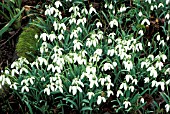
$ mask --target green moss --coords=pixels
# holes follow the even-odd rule
[[[20,57],[25,57],[29,62],[33,62],[35,58],[35,57],[37,54],[36,46],[37,42],[37,39],[35,39],[35,34],[39,34],[40,30],[37,27],[33,26],[27,26],[29,27],[25,27],[23,30],[23,31],[19,37],[18,44],[17,42],[16,49],[17,55]]]

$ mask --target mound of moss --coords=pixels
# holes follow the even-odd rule
[[[33,62],[35,60],[35,56],[38,54],[37,51],[37,39],[35,39],[35,35],[40,33],[40,31],[37,27],[33,26],[29,26],[24,28],[23,27],[23,31],[19,37],[18,44],[17,42],[16,49],[17,55],[20,57],[25,57],[29,62]]]

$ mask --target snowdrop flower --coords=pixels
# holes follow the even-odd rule
[[[63,5],[62,4],[60,1],[56,1],[55,4],[56,8],[58,8]]]
[[[30,82],[33,86],[34,82],[33,80],[35,80],[35,78],[33,77],[27,79],[29,82],[30,80]]]
[[[169,112],[170,109],[170,105],[168,104],[165,105],[166,112]]]
[[[9,86],[11,87],[9,88],[12,88],[16,90],[17,90],[17,85],[16,87],[17,83],[15,82]]]
[[[117,93],[117,95],[115,96],[119,97],[120,95],[123,96],[123,92],[120,90],[118,90]]]
[[[114,49],[110,49],[112,50],[108,50],[107,55],[108,55],[112,57],[114,55],[115,51]]]
[[[88,12],[87,9],[84,7],[81,11],[82,14],[86,14],[87,16]]]
[[[161,90],[164,91],[165,87],[165,82],[157,82],[157,85],[156,86],[160,85],[161,86]]]
[[[44,33],[43,32],[40,36],[40,38],[44,41],[46,41],[47,37],[48,39],[48,34]]]
[[[159,69],[160,70],[161,70],[163,66],[164,66],[162,62],[157,61],[155,65],[157,69],[158,67]]]
[[[97,88],[99,85],[98,84],[98,80],[96,76],[94,75],[90,75],[89,79],[90,83],[90,86],[89,84],[90,88],[94,88],[93,87],[95,84]]]
[[[38,57],[38,62],[39,60],[41,67],[44,62],[44,65],[47,65],[48,63],[46,59],[41,57]]]
[[[128,60],[127,61],[123,61],[124,66],[127,71],[130,71],[133,67],[132,61]]]
[[[45,81],[45,78],[43,77],[42,76],[41,81]]]
[[[59,24],[55,21],[54,20],[53,26],[55,31],[59,29],[58,28]]]
[[[104,70],[105,71],[113,69],[113,65],[109,63],[104,63],[104,66],[102,68],[102,72]]]
[[[160,35],[158,33],[156,40],[157,38],[157,41],[160,41]]]
[[[132,81],[132,85],[134,82],[136,86],[138,81],[137,79],[133,79]]]
[[[153,80],[152,83],[151,87],[153,87],[157,85],[157,81],[155,80]]]
[[[38,39],[38,34],[35,34],[34,38],[35,36],[35,39]]]
[[[147,78],[144,78],[144,83],[149,83],[149,77],[145,77]]]
[[[48,87],[44,89],[44,93],[47,93],[47,95],[50,95],[50,90],[49,85],[46,86]]]
[[[111,10],[113,9],[113,7],[112,3],[111,3],[108,8]]]
[[[141,25],[145,25],[143,24],[147,23],[145,24],[150,25],[150,21],[148,19],[144,19],[141,23]]]
[[[165,84],[168,85],[170,84],[170,79],[166,81]]]
[[[58,38],[60,42],[63,38],[64,40],[64,38],[63,34],[59,34],[58,37]]]
[[[151,44],[152,43],[148,42],[148,46],[151,46]]]
[[[78,89],[80,93],[81,91],[82,93],[82,89],[77,85],[75,86],[70,86],[69,88],[69,92],[73,91],[71,92],[73,93],[71,94],[76,95]]]
[[[140,100],[141,103],[144,103],[144,99],[143,96]]]
[[[159,3],[158,8],[163,7],[165,6],[161,3]]]
[[[92,97],[93,96],[94,96],[96,95],[92,92],[89,92],[87,93],[89,101]]]
[[[29,86],[28,80],[27,79],[23,79],[21,82],[21,86],[22,85],[26,84],[24,85]]]
[[[101,22],[97,22],[96,24],[97,28],[102,27],[102,23]]]
[[[102,100],[104,102],[106,102],[106,101],[105,97],[99,96],[98,95],[97,102],[98,105],[101,104]]]
[[[151,4],[151,0],[145,0],[145,2],[149,2],[147,3]]]
[[[107,94],[108,99],[110,96],[111,95],[113,95],[113,91],[109,90],[108,89]]]
[[[170,19],[170,14],[168,14],[170,13],[166,14],[165,19],[168,19],[166,20]]]
[[[27,86],[23,86],[21,90],[22,94],[24,91],[29,92],[29,88]]]
[[[6,83],[9,85],[11,85],[11,82],[9,78],[7,78],[9,77],[5,78]]]
[[[118,27],[118,21],[115,19],[112,20],[112,22],[111,20],[109,24],[111,28],[113,28],[113,24],[114,25]]]
[[[162,39],[159,43],[159,45],[165,46],[165,41],[163,40]]]
[[[119,88],[122,89],[124,88],[124,90],[127,90],[127,84],[126,83],[122,83]]]
[[[125,105],[125,109],[129,108],[127,107],[132,105],[131,104],[129,101],[124,101],[123,104]]]
[[[12,69],[11,74],[13,76],[15,76],[15,74],[19,74],[18,70],[14,69]]]
[[[122,12],[126,11],[126,7],[121,7],[119,11],[122,13]]]
[[[141,17],[143,15],[141,11],[137,14]]]
[[[154,6],[152,5],[151,4],[150,10],[153,11],[154,10]]]
[[[128,83],[130,78],[132,81],[133,79],[134,78],[130,75],[126,75],[125,78]]]
[[[53,40],[56,39],[56,35],[54,34],[50,34],[48,37],[48,38],[51,42],[55,41]]]
[[[156,71],[154,66],[152,66],[148,68],[147,71],[150,71],[150,76],[153,76],[155,78],[158,76],[157,71]]]
[[[163,62],[165,62],[165,61],[167,58],[168,57],[164,54],[161,54],[160,57],[161,57]]]
[[[106,83],[104,84],[107,86],[107,90],[110,90],[111,86],[113,87],[114,85],[115,84],[111,83],[111,80]]]
[[[99,82],[101,82],[101,84],[103,87],[106,80],[105,78],[101,78],[100,77]]]
[[[137,33],[140,34],[142,37],[144,35],[143,30],[141,30]]]
[[[134,92],[134,86],[130,86],[129,89],[130,90],[132,91],[130,92]]]
[[[93,12],[96,13],[97,13],[95,7],[94,9],[92,5],[91,4],[89,12],[90,16]]]
[[[76,39],[72,42],[74,43],[74,48],[73,46],[74,49],[74,53],[76,50],[80,50],[80,47],[84,45]]]
[[[151,54],[146,58],[150,58],[153,62],[154,59],[154,56]]]
[[[102,49],[98,49],[93,53],[99,56],[103,55],[102,54]]]

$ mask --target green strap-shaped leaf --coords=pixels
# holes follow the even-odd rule
[[[14,22],[21,14],[24,10],[24,6],[21,11],[15,16],[14,17],[14,18],[9,21],[10,22],[6,24],[0,31],[0,36],[3,36],[1,35],[8,30],[8,29]],[[1,40],[1,37],[0,38]]]

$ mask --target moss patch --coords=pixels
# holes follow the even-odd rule
[[[37,39],[35,39],[35,35],[38,34],[39,34],[40,30],[37,27],[33,26],[27,26],[29,27],[25,27],[23,30],[23,31],[19,37],[18,44],[17,42],[16,49],[17,55],[20,57],[25,57],[29,62],[33,62],[35,58],[35,55],[37,55],[37,48],[36,50]]]

